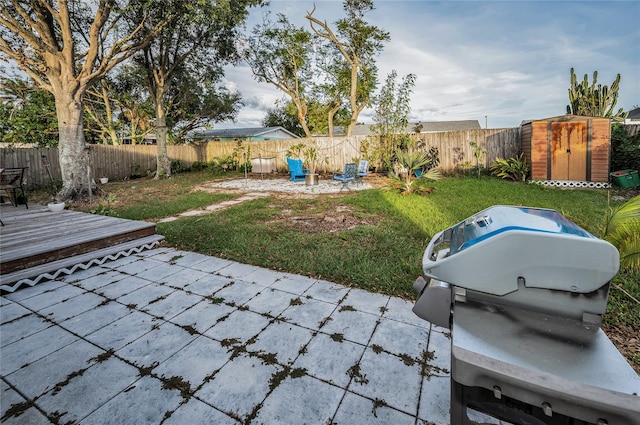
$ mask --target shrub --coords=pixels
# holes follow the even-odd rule
[[[635,135],[629,135],[622,124],[613,124],[611,131],[611,142],[612,148],[611,167],[611,171],[631,169],[637,169],[640,162],[640,133],[636,133]]]
[[[394,190],[406,195],[413,193],[424,194],[432,193],[433,189],[425,185],[427,180],[437,180],[441,177],[439,171],[435,168],[431,168],[425,171],[425,166],[434,159],[427,156],[429,155],[419,151],[407,152],[399,150],[396,154],[397,160],[390,175],[389,185],[385,190]]]
[[[207,162],[194,161],[191,167],[191,169],[194,171],[201,171],[207,169],[209,166]]]
[[[189,171],[189,168],[185,166],[182,162],[178,160],[173,160],[170,165],[172,174],[182,173],[185,172]]]
[[[514,181],[525,181],[529,170],[527,163],[524,157],[524,153],[521,153],[518,157],[514,157],[507,159],[497,158],[491,166],[490,169],[492,174],[505,179],[510,179]]]

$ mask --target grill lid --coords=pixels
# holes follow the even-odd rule
[[[530,288],[541,288],[580,293],[590,293],[605,285],[617,272],[619,265],[619,255],[617,249],[606,241],[599,239],[553,210],[525,207],[495,206],[484,210],[438,234],[431,240],[423,258],[423,271],[426,276],[458,286],[477,291],[495,295],[504,295],[518,290],[518,285]],[[436,259],[438,250],[448,248],[448,255]]]

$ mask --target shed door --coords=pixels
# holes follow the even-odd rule
[[[551,180],[566,180],[585,181],[587,176],[587,127],[586,122],[565,122],[561,123],[552,123],[551,158]]]

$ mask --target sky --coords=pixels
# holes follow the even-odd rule
[[[398,73],[398,80],[410,73],[417,76],[411,99],[409,122],[478,120],[482,128],[518,127],[524,120],[541,119],[565,114],[569,102],[570,70],[573,66],[580,81],[587,73],[591,84],[594,71],[598,71],[598,84],[610,86],[618,73],[622,75],[617,106],[627,111],[640,104],[640,1],[464,1],[374,0],[375,9],[364,17],[369,23],[389,32],[390,40],[377,60],[379,71],[378,80],[381,84],[393,69]],[[226,68],[226,86],[242,93],[245,105],[234,122],[217,123],[216,128],[260,127],[267,110],[285,95],[267,83],[257,83],[246,63]],[[267,8],[252,8],[247,24],[247,33],[260,21],[264,10],[285,14],[293,24],[309,26],[304,14],[316,5],[315,16],[332,24],[343,16],[342,1],[330,0],[303,1],[285,0],[272,0]],[[357,121],[368,124],[373,123],[373,111],[366,108]]]

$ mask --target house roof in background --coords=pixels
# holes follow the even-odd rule
[[[263,127],[241,128],[220,129],[202,130],[195,130],[189,133],[189,137],[196,138],[246,138],[264,136],[273,133],[281,132],[288,135],[292,138],[298,138],[298,136],[282,127],[278,126],[273,127]]]
[[[423,126],[420,132],[421,133],[443,132],[465,130],[476,130],[482,128],[477,120],[460,120],[458,121],[444,121],[418,122],[410,123],[405,127],[404,132],[411,134],[416,133],[415,129],[419,125]],[[366,136],[376,134],[371,131],[372,124],[361,124],[355,126],[353,133],[356,136]],[[340,134],[336,133],[336,135],[344,135],[343,131],[341,129]]]
[[[628,114],[627,119],[631,119],[636,120],[640,119],[640,107],[638,108],[636,108],[628,112]]]

